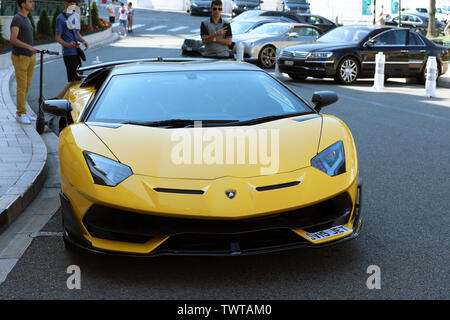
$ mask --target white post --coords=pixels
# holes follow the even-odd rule
[[[237,42],[239,43],[236,43],[236,50],[235,59],[238,61],[243,61],[244,50],[243,49],[243,44],[241,42]]]
[[[280,72],[279,68],[278,59],[281,51],[280,48],[277,48],[276,51],[276,55],[275,72],[275,77],[280,78],[284,78],[283,74]]]
[[[437,70],[437,66],[436,57],[432,56],[430,56],[427,61],[426,68],[426,72],[425,93],[425,97],[431,98],[437,96],[436,93]]]
[[[379,90],[385,89],[384,88],[384,83],[385,75],[384,77],[385,61],[385,55],[381,52],[380,52],[376,55],[375,60],[376,63],[375,68],[375,72],[374,83],[373,88]]]
[[[99,59],[98,55],[97,57],[96,55],[96,59],[91,62],[94,64],[98,64],[102,63]]]

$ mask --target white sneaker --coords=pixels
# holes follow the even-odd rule
[[[22,114],[21,116],[16,115],[16,119],[19,123],[23,124],[27,124],[27,125],[31,124],[31,122],[29,118],[28,118],[26,114]]]
[[[25,115],[28,117],[30,121],[36,121],[37,118],[34,116],[28,113]]]

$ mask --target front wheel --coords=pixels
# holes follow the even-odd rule
[[[271,68],[275,65],[276,61],[276,49],[275,47],[271,45],[266,45],[268,46],[263,47],[260,52],[258,58],[258,63],[260,67],[265,68]]]
[[[340,62],[336,71],[335,80],[339,83],[348,85],[352,84],[357,80],[359,73],[359,65],[355,58],[350,57],[346,57]]]

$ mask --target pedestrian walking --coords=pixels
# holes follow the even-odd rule
[[[381,5],[381,9],[378,16],[377,21],[377,25],[383,25],[385,24],[384,17],[385,17],[384,12],[384,5]]]
[[[210,18],[201,22],[200,32],[203,44],[205,45],[205,57],[218,58],[230,58],[230,54],[229,47],[232,43],[232,31],[229,23],[221,18],[221,14],[223,9],[222,0],[213,0],[211,3],[211,14]]]
[[[447,16],[446,24],[444,30],[444,35],[446,36],[450,36],[450,13],[448,13]]]
[[[125,8],[123,3],[121,2],[119,10],[119,27],[118,31],[120,36],[122,34],[121,30],[122,26],[124,30],[124,36],[127,36],[127,28],[128,16],[128,12],[127,8]]]
[[[111,3],[108,4],[106,8],[107,8],[109,17],[109,21],[111,25],[111,29],[113,33],[113,24],[115,23],[116,9],[116,5],[117,1],[116,0],[112,0]]]
[[[30,124],[32,120],[36,120],[36,118],[28,114],[26,110],[26,102],[28,97],[28,93],[31,83],[36,61],[36,55],[37,49],[33,47],[33,28],[28,16],[29,12],[34,11],[34,4],[33,0],[17,0],[20,11],[13,18],[10,25],[10,43],[13,44],[11,58],[14,68],[17,85],[16,92],[16,105],[17,109],[16,114],[16,120],[23,124]]]
[[[133,20],[134,12],[134,8],[132,8],[132,4],[130,1],[127,6],[128,14],[128,31],[129,33],[132,32]]]
[[[55,36],[55,40],[62,45],[62,54],[67,73],[67,83],[55,98],[58,99],[62,99],[70,87],[81,82],[81,78],[77,75],[77,68],[81,66],[81,59],[80,55],[84,55],[82,50],[80,47],[79,42],[83,44],[86,51],[88,48],[88,44],[82,37],[80,33],[80,16],[74,11],[76,2],[75,0],[67,0],[63,1],[65,7],[62,13],[56,18]]]

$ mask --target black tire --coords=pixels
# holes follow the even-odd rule
[[[355,58],[351,57],[344,57],[339,64],[336,70],[335,79],[338,83],[348,85],[355,83],[358,78],[360,71],[360,67],[358,62]]]
[[[301,75],[297,74],[289,73],[289,77],[296,81],[303,81],[308,77],[305,75]]]
[[[265,68],[266,69],[274,67],[276,62],[276,49],[274,46],[270,45],[265,45],[261,50],[258,55],[258,64],[261,68]]]

